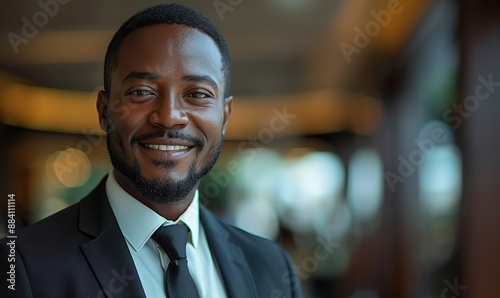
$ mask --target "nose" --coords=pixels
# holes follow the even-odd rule
[[[176,97],[175,95],[167,95],[157,99],[156,103],[149,117],[149,122],[154,126],[161,127],[166,129],[179,128],[185,127],[189,121],[187,114],[182,105],[181,99]]]

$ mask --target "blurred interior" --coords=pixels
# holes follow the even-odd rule
[[[199,190],[203,203],[229,222],[251,232],[280,242],[291,254],[299,272],[306,297],[500,297],[500,238],[495,227],[500,225],[500,116],[500,3],[492,0],[370,0],[251,0],[180,0],[208,16],[226,37],[233,59],[232,93],[235,101],[222,155],[211,174],[204,178]],[[95,108],[96,91],[100,90],[104,52],[113,33],[126,18],[143,8],[162,1],[44,0],[0,3],[0,102],[0,193],[4,199],[0,211],[2,220],[7,214],[7,194],[16,194],[16,216],[25,224],[33,223],[81,199],[111,170],[103,134],[99,128]],[[40,3],[57,3],[45,11]]]

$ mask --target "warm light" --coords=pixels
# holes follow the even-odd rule
[[[257,140],[270,139],[286,136],[309,135],[330,133],[342,131],[350,131],[356,134],[366,135],[374,133],[378,127],[382,116],[382,104],[378,99],[359,95],[337,92],[330,90],[316,90],[301,93],[277,96],[246,97],[235,96],[236,101],[233,106],[231,118],[225,135],[225,139],[240,140],[248,140],[249,136]],[[9,125],[44,131],[79,133],[91,131],[99,131],[98,117],[95,105],[97,91],[85,92],[64,90],[1,82],[0,95],[0,121]]]
[[[46,171],[49,181],[55,186],[59,188],[74,187],[80,186],[86,183],[90,177],[91,167],[90,161],[83,152],[75,148],[69,148],[63,151],[58,151],[52,154],[47,161],[46,166]]]

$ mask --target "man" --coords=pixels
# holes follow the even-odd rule
[[[15,264],[15,291],[11,281],[5,281],[0,291],[1,297],[286,297],[301,297],[299,281],[287,256],[278,245],[223,223],[199,204],[197,188],[200,180],[213,166],[221,150],[223,136],[231,111],[232,99],[229,95],[230,61],[228,49],[222,37],[204,16],[184,6],[172,4],[152,7],[136,14],[122,25],[111,41],[106,54],[104,72],[104,90],[99,92],[97,102],[100,126],[107,134],[107,144],[113,170],[94,191],[80,202],[39,222],[18,231],[14,251],[5,240],[1,243],[1,260],[3,273]],[[165,227],[183,229],[185,256],[172,257],[170,245],[182,237],[174,237],[165,242],[159,235]],[[15,262],[6,263],[8,253],[15,255]]]

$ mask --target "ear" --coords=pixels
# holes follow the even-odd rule
[[[99,90],[96,103],[97,112],[98,112],[100,128],[105,132],[108,132],[109,126],[109,121],[107,115],[108,97],[107,93],[103,90]]]
[[[223,129],[223,135],[225,134],[226,128],[229,118],[231,114],[232,108],[233,96],[229,96],[224,99],[224,110]]]

